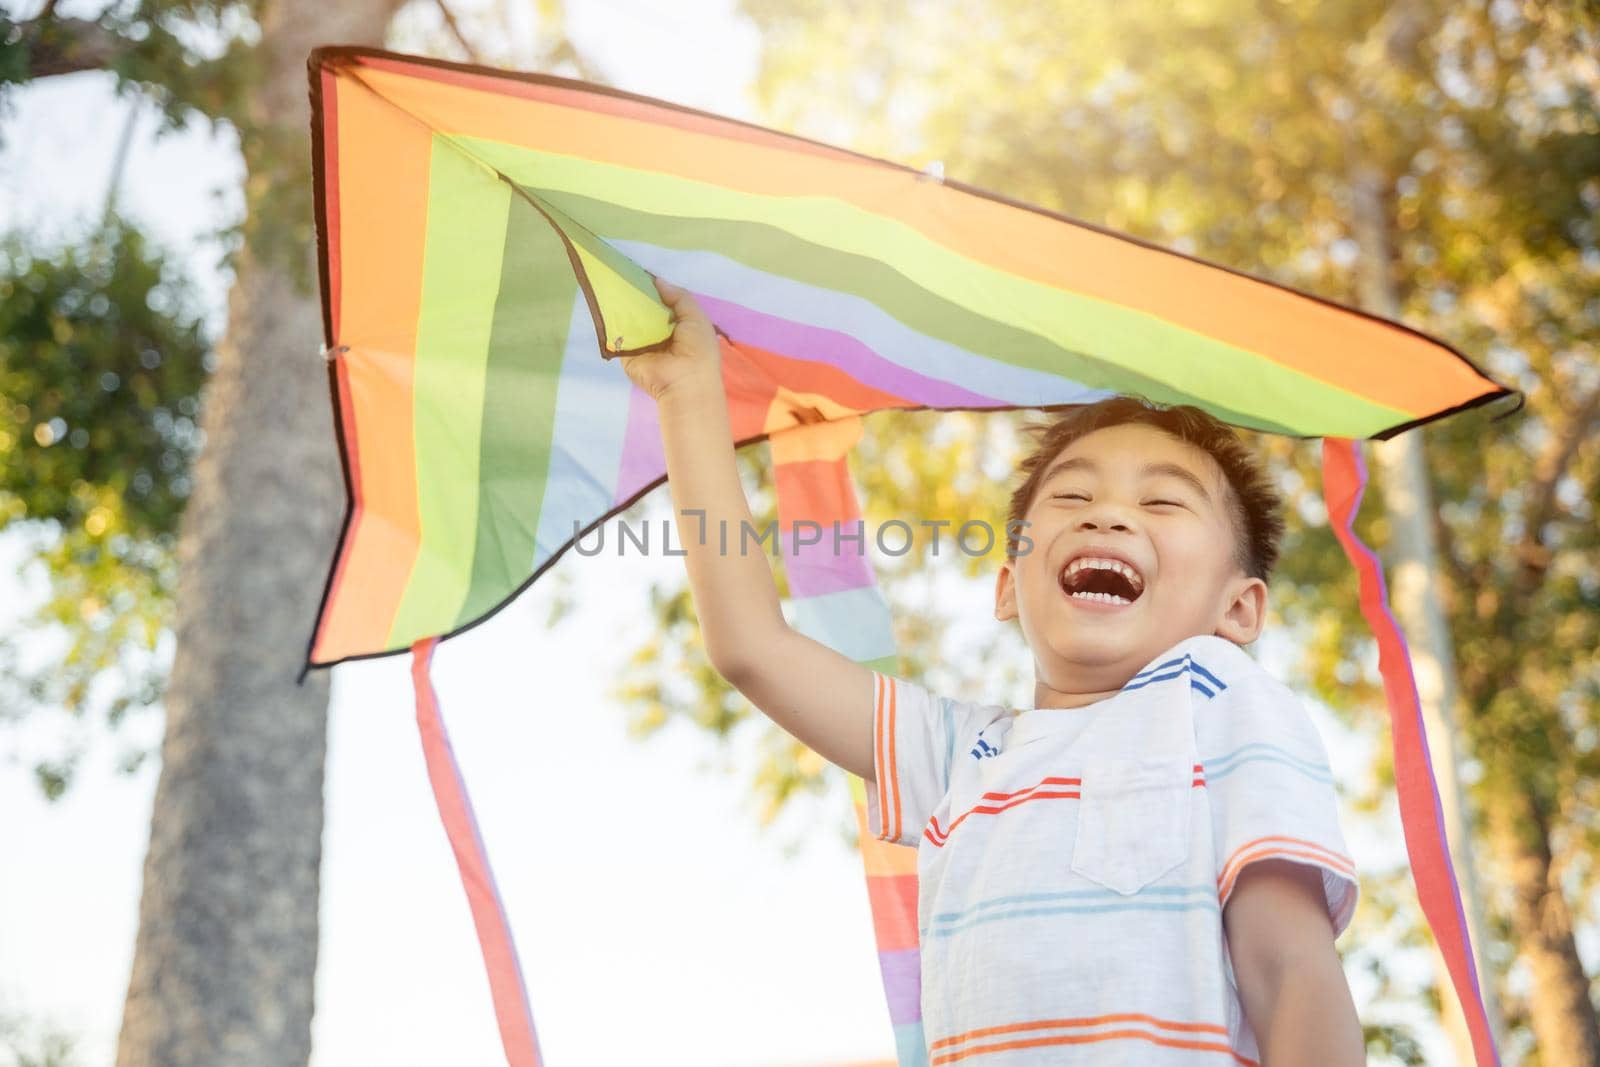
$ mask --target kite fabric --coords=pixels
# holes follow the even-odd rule
[[[361,48],[328,46],[309,57],[317,218],[328,372],[349,503],[304,667],[411,652],[424,756],[477,926],[509,1063],[542,1063],[514,947],[427,673],[434,645],[490,617],[590,531],[666,480],[656,406],[610,359],[665,346],[673,324],[651,281],[657,275],[689,289],[716,325],[735,446],[770,444],[791,625],[861,663],[896,674],[889,611],[864,554],[781,533],[806,522],[850,528],[862,518],[847,462],[868,413],[884,410],[1060,410],[1120,393],[1198,406],[1238,427],[1324,440],[1324,489],[1337,536],[1361,576],[1362,608],[1380,643],[1408,854],[1426,917],[1442,948],[1482,1065],[1498,1062],[1485,1017],[1403,637],[1386,609],[1380,569],[1350,528],[1366,480],[1358,446],[1511,394],[1446,344],[1396,323],[894,163],[641,96],[557,77],[506,72]],[[930,1067],[920,1024],[915,851],[877,841],[866,830],[864,782],[851,776],[869,896],[900,1065]]]

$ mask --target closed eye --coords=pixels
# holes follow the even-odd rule
[[[1148,505],[1165,505],[1182,507],[1186,506],[1179,501],[1159,499],[1151,500],[1144,502]]]
[[[1051,495],[1053,499],[1075,499],[1088,501],[1088,497],[1082,494],[1072,493],[1056,493]]]

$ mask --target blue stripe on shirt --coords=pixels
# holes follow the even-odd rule
[[[1205,683],[1191,676],[1191,688],[1210,698],[1218,691],[1226,689],[1227,685],[1212,672],[1193,660],[1189,653],[1181,657],[1166,661],[1137,674],[1123,687],[1123,691],[1135,690],[1154,683],[1178,678],[1187,673],[1205,678]]]
[[[1263,742],[1255,742],[1244,746],[1222,756],[1201,760],[1207,783],[1214,782],[1230,774],[1247,762],[1266,761],[1278,763],[1322,784],[1332,784],[1333,780],[1330,767],[1300,757],[1279,746]]]
[[[933,937],[948,937],[979,925],[1011,919],[1068,913],[1093,913],[1136,910],[1157,911],[1218,910],[1216,885],[1149,887],[1131,896],[1125,896],[1109,890],[1077,890],[1049,893],[1027,893],[993,898],[979,902],[962,911],[941,913],[934,916]],[[986,909],[1009,908],[1013,909],[993,914],[978,914]],[[924,939],[930,935],[930,930],[924,927],[919,932]],[[1014,907],[1027,904],[1039,905],[1032,907]]]

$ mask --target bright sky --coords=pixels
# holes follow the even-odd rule
[[[760,831],[751,800],[754,728],[720,749],[702,731],[677,723],[646,743],[625,737],[622,712],[603,695],[622,655],[648,637],[645,590],[652,576],[671,576],[677,560],[570,556],[562,561],[580,609],[548,630],[549,592],[538,586],[490,622],[439,647],[433,675],[518,944],[543,1051],[554,1067],[643,1062],[701,1067],[796,1067],[892,1057],[892,1044],[859,857],[833,831],[849,804],[842,771],[823,802],[799,802],[773,830]],[[471,919],[428,787],[414,725],[407,659],[393,658],[334,669],[313,1065],[503,1063]],[[152,714],[118,740],[56,720],[0,730],[0,1008],[79,1036],[77,1064],[111,1065],[131,961],[157,760],[128,777],[112,767],[125,742],[157,743],[160,723]],[[0,228],[26,223],[46,235],[70,233],[101,211],[113,153],[130,105],[109,93],[110,78],[83,73],[29,88],[0,132]],[[742,91],[755,72],[755,32],[731,15],[732,0],[681,0],[672,19],[639,0],[571,4],[576,42],[624,88],[759,122]],[[231,139],[198,132],[156,139],[146,112],[122,181],[121,207],[183,255],[218,323],[227,287],[202,236],[237,212],[240,166]],[[31,757],[81,735],[91,748],[78,782],[62,802],[45,804],[30,778]],[[0,538],[0,626],[8,626],[43,589],[13,579],[22,546],[11,536]],[[1346,824],[1358,865],[1393,859],[1399,829],[1392,812],[1369,829]],[[1363,745],[1314,708],[1336,768],[1364,768]],[[948,607],[982,622],[989,612],[983,583],[950,583]],[[994,693],[990,699],[1025,707],[1030,693]],[[1367,1005],[1366,982],[1352,974],[1359,1008]]]

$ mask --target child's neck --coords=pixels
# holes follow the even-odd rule
[[[1121,691],[1121,687],[1101,692],[1082,692],[1054,690],[1042,681],[1036,680],[1034,700],[1034,709],[1073,709],[1087,706],[1109,698]]]

